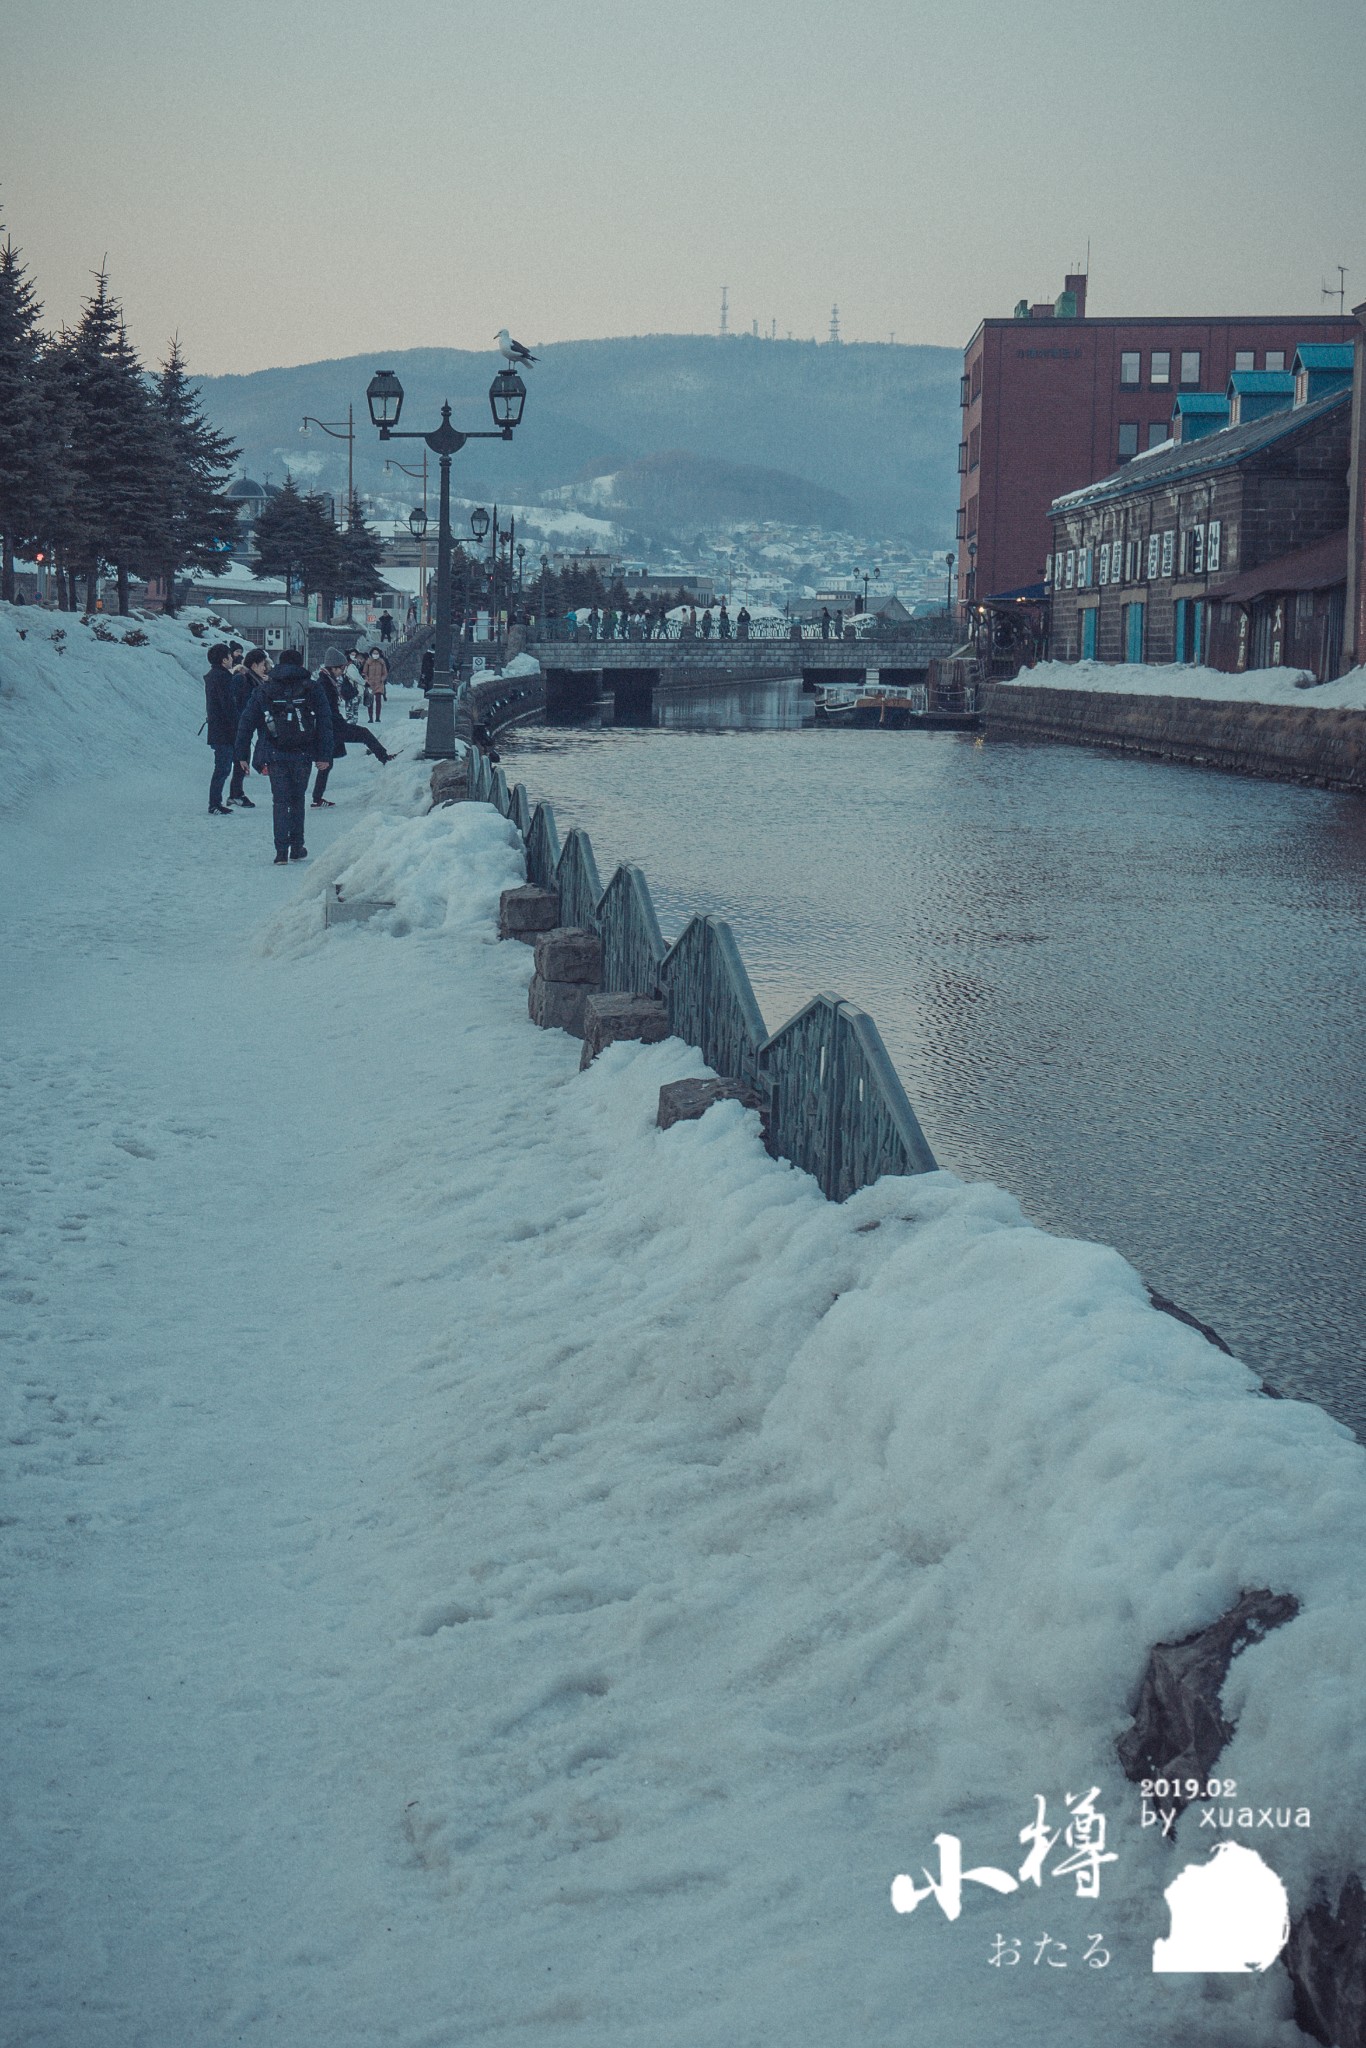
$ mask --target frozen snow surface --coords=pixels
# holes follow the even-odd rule
[[[1169,696],[1308,708],[1366,709],[1366,667],[1357,667],[1332,682],[1316,685],[1307,670],[1279,667],[1229,674],[1199,665],[1157,664],[1114,664],[1080,661],[1042,663],[1010,679],[1015,685],[1140,695]]]
[[[4,803],[3,1622],[0,1693],[6,1742],[0,2037],[14,2048],[364,2048],[474,2043],[995,2048],[1292,2048],[1286,1977],[1154,1975],[1151,1945],[1170,1933],[1163,1888],[1224,1838],[1258,1849],[1300,1909],[1317,1874],[1336,1882],[1366,1860],[1366,1489],[1361,1448],[1317,1408],[1260,1397],[1251,1374],[1160,1313],[1116,1252],[1032,1229],[1009,1194],[947,1175],[885,1180],[839,1207],[761,1148],[755,1117],[730,1104],[662,1134],[653,1121],[660,1083],[703,1070],[686,1046],[613,1047],[581,1075],[578,1042],[526,1021],[527,949],[495,941],[497,893],[523,874],[515,832],[487,806],[427,810],[425,769],[348,754],[301,869],[271,866],[269,810],[209,819],[198,642],[170,623],[130,650],[0,606],[0,795]],[[1308,1829],[1202,1832],[1193,1807],[1164,1844],[1113,1759],[1151,1643],[1198,1628],[1259,1585],[1296,1592],[1303,1612],[1234,1663],[1224,1701],[1238,1727],[1217,1768],[1253,1809],[1310,1808]],[[1019,1869],[1040,1793],[1051,1831],[1091,1785],[1109,1827],[1098,1899],[1048,1867],[1009,1896],[966,1881],[961,1916],[891,1910],[892,1878],[939,1871],[935,1835],[960,1837],[965,1868]],[[394,906],[325,931],[325,895]]]

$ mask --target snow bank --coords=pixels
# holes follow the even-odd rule
[[[1366,667],[1356,668],[1336,680],[1314,685],[1307,671],[1280,667],[1229,675],[1200,665],[1118,664],[1080,661],[1072,663],[1048,662],[1023,670],[1010,682],[995,687],[1028,686],[1127,694],[1167,696],[1312,708],[1366,709]],[[1296,687],[1301,678],[1310,686]]]
[[[113,760],[126,761],[144,751],[160,756],[187,727],[191,734],[204,718],[203,687],[209,646],[232,635],[209,624],[210,612],[188,609],[173,620],[94,616],[87,625],[81,615],[0,603],[0,811],[11,806],[60,768],[66,775]],[[146,634],[147,646],[127,646],[127,634]],[[192,622],[208,627],[201,639],[189,631]]]
[[[45,798],[7,813],[9,1187],[0,1316],[16,1357],[0,1460],[12,1554],[0,1675],[12,1806],[0,2005],[10,2037],[53,2048],[89,2037],[160,2042],[255,2038],[272,2048],[591,2040],[608,2048],[942,2041],[950,2048],[1293,2048],[1285,1978],[1154,1977],[1151,1944],[1169,1931],[1162,1889],[1213,1841],[1191,1808],[1164,1844],[1113,1756],[1151,1644],[1199,1628],[1259,1584],[1298,1595],[1300,1616],[1236,1660],[1224,1696],[1238,1729],[1218,1766],[1252,1808],[1310,1808],[1310,1828],[1246,1836],[1304,1905],[1312,1882],[1366,1866],[1366,1453],[1316,1407],[1262,1398],[1251,1373],[1154,1309],[1117,1253],[1035,1230],[1007,1193],[945,1174],[882,1181],[838,1207],[763,1149],[755,1116],[730,1103],[663,1133],[654,1122],[660,1084],[704,1071],[691,1047],[615,1045],[580,1074],[578,1042],[527,1022],[528,949],[495,940],[496,893],[522,873],[514,830],[486,805],[426,812],[422,765],[346,757],[306,869],[274,870],[264,808],[226,825],[202,816],[203,747],[192,739],[200,651],[14,645],[7,615],[5,719]],[[1007,1898],[967,1883],[961,1919],[891,1910],[892,1877],[936,1868],[935,1835],[959,1835],[966,1864],[1019,1869],[1023,1825],[1095,1784],[1115,1856],[1093,1901],[1050,1872]],[[324,931],[323,904],[335,886],[393,909]],[[995,1936],[1024,1940],[1023,1968],[989,1966]],[[1042,1933],[1068,1943],[1068,1970],[1031,1961]],[[1106,1969],[1080,1962],[1103,1933]]]

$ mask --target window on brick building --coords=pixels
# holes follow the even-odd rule
[[[1150,383],[1155,387],[1164,387],[1170,385],[1171,375],[1171,353],[1167,351],[1153,351],[1150,360]]]
[[[1141,355],[1136,351],[1129,352],[1121,352],[1120,363],[1120,380],[1121,386],[1137,387],[1141,380]]]
[[[1108,585],[1110,580],[1110,543],[1102,543],[1099,551],[1097,577],[1098,585],[1103,587]]]
[[[1076,555],[1074,550],[1068,549],[1065,556],[1065,573],[1064,577],[1065,587],[1072,588],[1075,580]]]
[[[970,401],[970,391],[969,378],[966,372],[960,377],[960,405],[966,407]]]
[[[1168,578],[1173,572],[1175,557],[1175,529],[1166,529],[1161,536],[1161,575]]]
[[[1128,460],[1138,452],[1138,424],[1134,422],[1120,422],[1118,430],[1118,456],[1121,461]]]
[[[1154,580],[1157,576],[1161,542],[1160,534],[1152,533],[1147,537],[1146,557],[1146,575],[1148,580]]]
[[[957,513],[956,530],[956,538],[961,541],[966,538],[967,528],[966,522],[967,518],[966,507],[960,506]]]
[[[1233,367],[1235,373],[1255,371],[1255,350],[1246,349],[1235,351]]]
[[[980,460],[981,430],[980,426],[976,426],[971,429],[969,437],[969,469],[976,468]]]
[[[1201,375],[1201,352],[1197,350],[1181,351],[1180,364],[1180,382],[1183,387],[1198,387]]]
[[[968,466],[968,443],[964,441],[959,443],[958,454],[958,469],[960,474],[966,474]]]
[[[983,381],[983,364],[980,356],[974,364],[972,374],[971,396],[974,401],[981,396]]]
[[[1281,350],[1269,350],[1265,352],[1264,366],[1267,371],[1283,371],[1285,367],[1285,352]]]
[[[979,495],[975,492],[967,501],[967,527],[968,537],[976,536],[978,529],[978,517]]]
[[[1149,449],[1158,447],[1171,438],[1171,426],[1167,420],[1149,421],[1147,445]]]

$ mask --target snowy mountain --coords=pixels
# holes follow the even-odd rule
[[[675,473],[675,484],[705,498],[714,518],[808,519],[790,508],[803,499],[813,508],[808,522],[857,531],[898,532],[927,546],[949,544],[957,496],[958,378],[962,360],[954,349],[863,344],[833,346],[738,337],[661,336],[548,344],[527,377],[529,395],[523,424],[513,442],[473,444],[456,457],[454,487],[467,496],[526,502],[543,490],[592,474],[648,465],[640,483],[654,505],[662,478],[650,466],[689,458],[697,467]],[[378,361],[370,356],[201,380],[208,415],[240,444],[248,473],[279,479],[286,466],[323,489],[345,493],[346,443],[298,431],[305,412],[344,423],[348,404],[356,410],[356,483],[367,494],[408,492],[408,480],[382,472],[386,451],[411,464],[420,460],[420,443],[384,450],[368,419],[363,391]],[[496,354],[418,348],[385,357],[406,388],[403,427],[435,425],[442,398],[451,400],[457,425],[483,427],[489,418],[486,390],[499,361]]]

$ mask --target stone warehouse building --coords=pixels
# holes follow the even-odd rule
[[[1354,318],[1316,315],[1208,317],[1095,317],[1087,312],[1087,277],[1073,273],[1056,300],[1033,305],[1021,300],[1012,318],[984,319],[965,348],[961,393],[957,583],[959,599],[979,601],[1038,588],[1049,543],[1049,506],[1061,494],[1092,484],[1170,436],[1173,400],[1181,394],[1223,394],[1232,376],[1289,376],[1297,346],[1351,343],[1357,330]]]
[[[1052,547],[1045,566],[1052,609],[1050,649],[1053,659],[1166,663],[1206,661],[1230,670],[1288,663],[1332,676],[1342,661],[1352,390],[1340,387],[1351,377],[1351,350],[1339,348],[1338,376],[1315,379],[1287,370],[1274,393],[1264,373],[1229,378],[1229,425],[1207,431],[1211,413],[1200,405],[1176,413],[1178,438],[1051,505]],[[1269,396],[1280,409],[1260,409]]]

